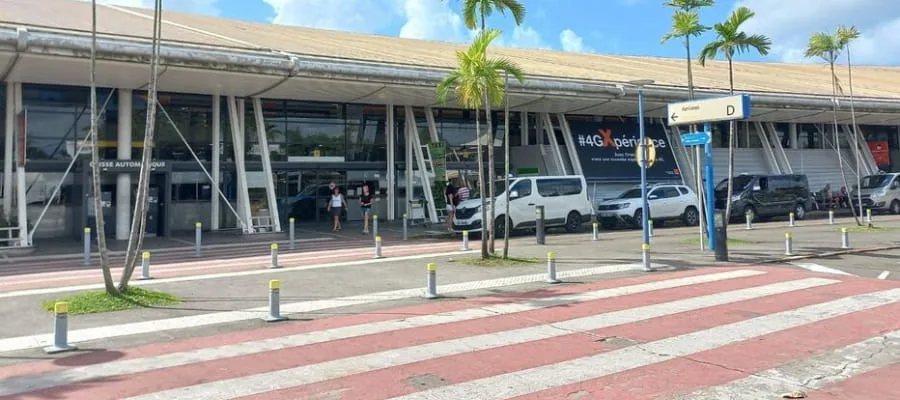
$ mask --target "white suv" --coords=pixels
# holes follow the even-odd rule
[[[657,184],[648,186],[648,200],[650,207],[649,219],[652,219],[655,227],[661,227],[665,221],[679,219],[686,225],[691,226],[698,225],[700,216],[697,206],[697,197],[691,189],[684,185],[664,184]],[[605,229],[615,228],[618,223],[624,223],[640,228],[642,223],[642,212],[641,189],[640,186],[627,190],[618,197],[600,202],[597,208],[599,221]]]

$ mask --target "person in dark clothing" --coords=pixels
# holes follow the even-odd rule
[[[371,214],[371,210],[373,202],[373,197],[370,191],[368,184],[362,186],[362,191],[359,197],[359,201],[363,217],[364,226],[363,227],[363,233],[369,233],[369,215]]]
[[[455,213],[456,206],[458,203],[456,196],[457,192],[455,187],[452,183],[448,182],[447,187],[445,191],[446,215],[446,219],[448,231],[453,231],[453,220]]]

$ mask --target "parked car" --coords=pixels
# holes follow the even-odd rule
[[[493,203],[496,207],[494,225],[495,232],[498,237],[503,235],[505,230],[505,219],[509,219],[512,230],[534,229],[536,225],[535,219],[535,207],[540,205],[545,207],[545,228],[562,227],[568,232],[575,232],[586,222],[590,220],[592,208],[587,192],[587,185],[583,176],[541,176],[537,177],[518,177],[510,180],[510,214],[505,216],[505,182],[501,180],[495,183],[497,196]],[[480,232],[483,227],[481,208],[481,199],[476,196],[460,203],[456,210],[453,222],[454,230],[459,231]]]
[[[732,213],[731,218],[744,220],[745,214],[750,214],[751,220],[765,220],[775,216],[786,216],[793,211],[795,219],[800,220],[804,219],[811,205],[811,194],[806,176],[797,174],[791,175],[753,175],[745,174],[733,178]],[[723,211],[726,207],[727,191],[727,179],[723,179],[715,188],[715,208]]]
[[[648,187],[648,201],[650,209],[648,217],[652,219],[655,226],[661,226],[667,221],[680,220],[686,225],[693,226],[699,224],[700,215],[697,206],[697,196],[691,189],[684,185],[666,184],[658,184]],[[641,187],[637,187],[625,191],[618,197],[606,200],[598,204],[597,210],[601,226],[606,229],[613,229],[619,224],[627,224],[638,228],[642,227],[642,215],[643,211]]]
[[[862,198],[862,203],[864,208],[872,209],[873,212],[884,211],[888,211],[893,214],[900,214],[900,173],[887,173],[865,176],[861,181],[862,184],[859,193]],[[850,200],[855,207],[858,207],[859,201],[857,190],[854,190]]]

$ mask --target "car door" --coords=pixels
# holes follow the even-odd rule
[[[666,211],[666,205],[665,192],[662,187],[653,188],[647,195],[650,209],[649,218],[664,218]]]
[[[680,197],[681,195],[676,187],[672,186],[662,188],[665,195],[664,204],[664,211],[663,218],[674,218],[680,216],[683,211],[682,204]]]
[[[536,193],[534,193],[533,183],[531,179],[523,179],[514,183],[510,191],[511,195],[509,206],[510,208],[510,217],[515,228],[533,227],[536,225],[535,220],[535,215]],[[497,210],[499,214],[506,210]],[[512,194],[518,195],[513,198]]]

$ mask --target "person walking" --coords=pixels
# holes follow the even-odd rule
[[[333,233],[342,230],[340,219],[346,203],[344,197],[339,188],[335,186],[332,190],[332,194],[328,206],[328,211],[333,219]]]
[[[445,192],[446,214],[446,218],[447,228],[449,232],[453,232],[453,219],[455,215],[455,210],[458,203],[456,197],[456,188],[454,187],[452,182],[448,182]]]
[[[363,228],[363,233],[365,234],[369,233],[369,215],[371,214],[371,210],[373,199],[373,197],[370,191],[368,184],[363,184],[362,191],[359,197],[359,201],[362,213],[364,225]]]

